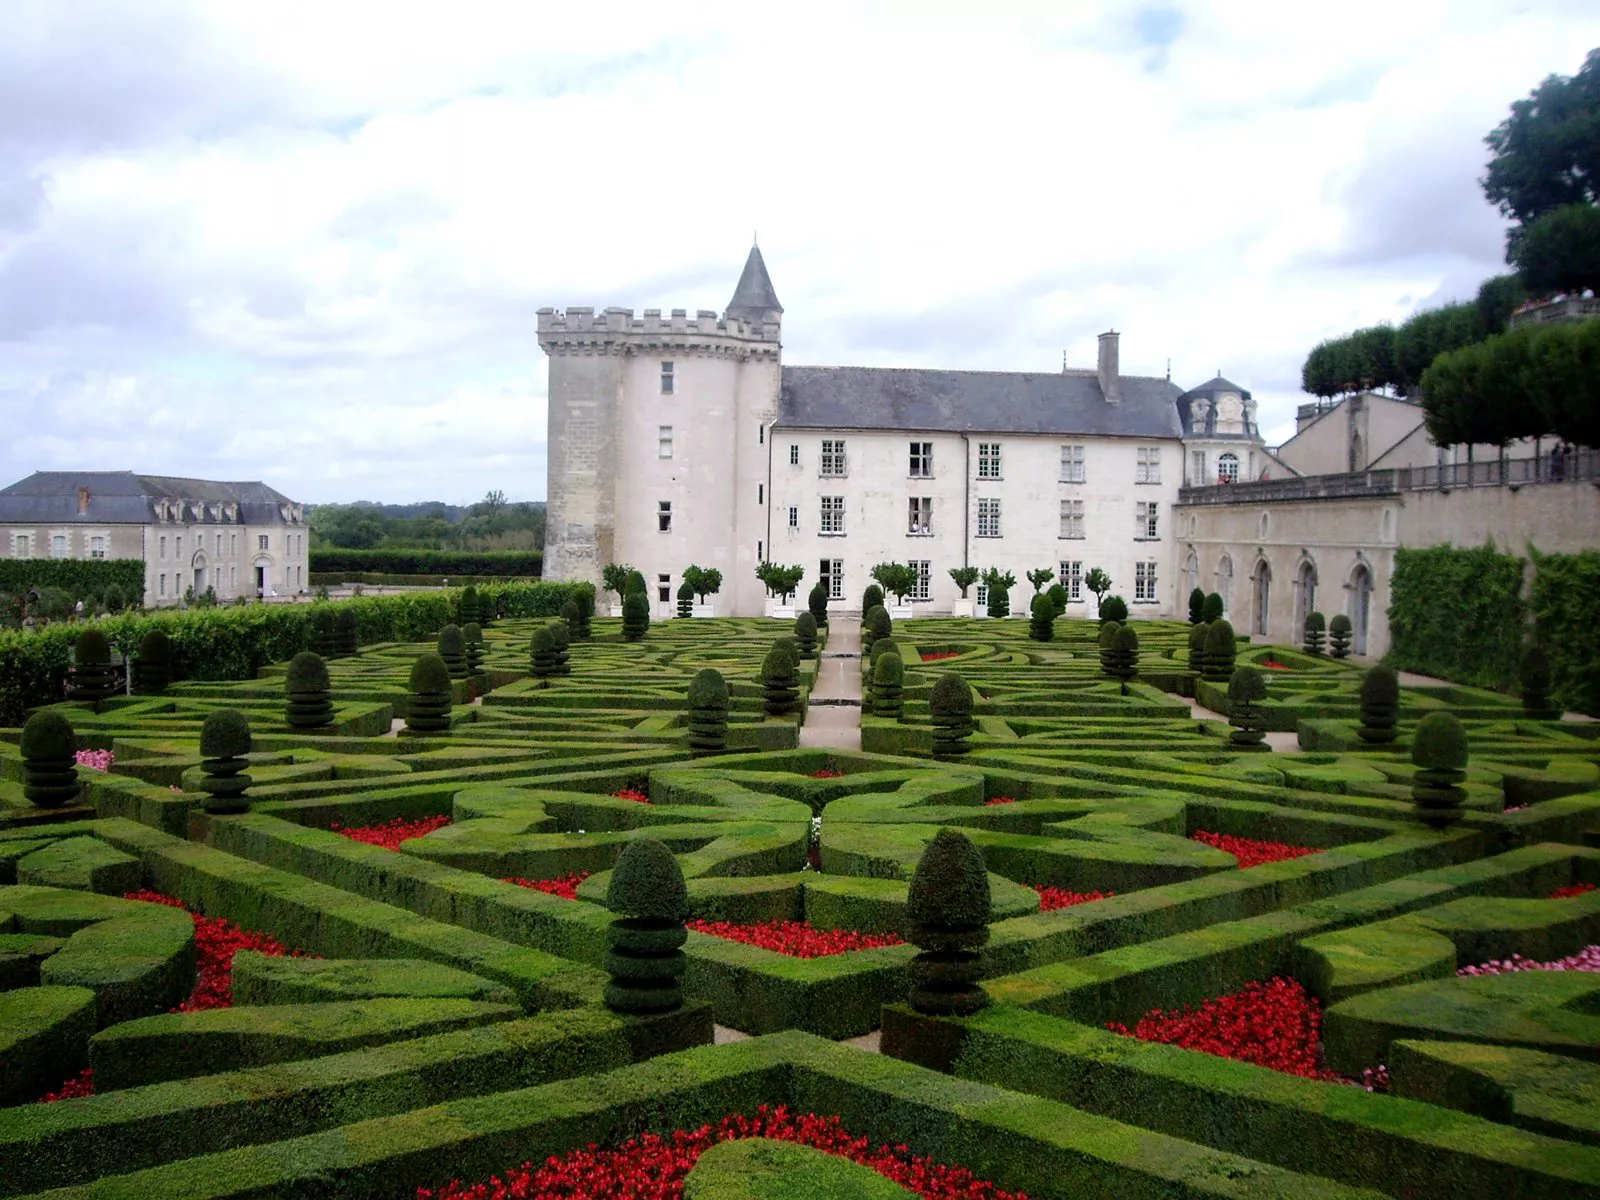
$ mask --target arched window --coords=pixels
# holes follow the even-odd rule
[[[1268,635],[1269,626],[1271,570],[1267,560],[1263,559],[1258,562],[1254,574],[1254,634],[1264,637]]]
[[[1303,635],[1306,619],[1310,613],[1316,611],[1316,596],[1317,574],[1314,562],[1308,558],[1301,562],[1295,584],[1295,622],[1293,636],[1298,637]]]
[[[1223,602],[1223,609],[1225,618],[1231,611],[1231,591],[1233,576],[1233,569],[1231,558],[1225,553],[1220,560],[1217,571],[1217,585],[1216,590]]]
[[[1199,585],[1199,560],[1196,552],[1192,546],[1189,550],[1185,566],[1185,596]]]
[[[1234,483],[1238,481],[1239,475],[1239,461],[1237,455],[1231,452],[1225,452],[1218,457],[1218,481],[1224,483]]]

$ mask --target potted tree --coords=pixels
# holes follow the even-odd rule
[[[622,605],[628,577],[634,568],[624,563],[609,563],[602,569],[602,591],[616,593],[617,602],[609,607],[609,616],[622,617]]]
[[[981,574],[977,567],[971,565],[950,569],[948,573],[950,577],[960,590],[960,600],[952,602],[951,616],[972,618],[975,611],[974,602],[968,598],[968,592],[971,586],[977,582]]]
[[[804,567],[797,565],[786,566],[772,562],[762,562],[756,569],[757,578],[762,582],[768,591],[767,616],[792,621],[795,617],[797,610],[793,602],[793,597],[804,574]]]
[[[690,616],[696,618],[709,618],[715,616],[714,607],[706,601],[706,597],[717,594],[720,590],[723,575],[717,568],[700,568],[696,565],[692,564],[683,571],[682,581],[687,584],[696,597],[696,603],[691,606]]]
[[[904,598],[916,590],[918,579],[917,570],[909,565],[890,562],[876,564],[870,575],[884,590],[886,594],[895,596],[896,604],[887,608],[892,620],[911,619],[914,615],[912,607]]]
[[[987,590],[987,616],[994,618],[1003,618],[1011,615],[1009,596],[1010,589],[1016,585],[1015,575],[1008,570],[1004,571],[996,567],[992,567],[982,573],[981,579]],[[1016,615],[1026,615],[1024,612]]]
[[[1096,567],[1088,572],[1083,581],[1084,586],[1096,596],[1097,616],[1106,593],[1110,591],[1112,581],[1109,575],[1102,568]]]

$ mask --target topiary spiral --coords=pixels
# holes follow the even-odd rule
[[[359,640],[357,615],[354,609],[348,605],[340,606],[335,622],[336,630],[337,658],[353,657],[359,655]]]
[[[1530,719],[1543,720],[1559,719],[1562,711],[1552,704],[1550,697],[1552,678],[1549,657],[1543,649],[1536,645],[1529,645],[1523,653],[1519,666],[1519,689],[1523,711]]]
[[[628,641],[638,641],[645,637],[650,623],[649,604],[646,594],[642,590],[626,592],[623,603],[623,621],[622,630],[624,639]]]
[[[769,716],[784,716],[795,712],[798,707],[798,655],[792,646],[781,642],[770,649],[763,662],[761,679],[764,697],[764,712]]]
[[[973,727],[973,697],[971,688],[960,674],[946,671],[936,680],[929,693],[929,704],[933,735],[933,753],[936,758],[959,757],[970,750],[969,740]]]
[[[441,630],[438,636],[436,647],[438,657],[444,662],[450,679],[465,679],[470,675],[464,634],[460,626],[453,624],[446,624]]]
[[[1372,744],[1388,744],[1396,739],[1400,705],[1400,687],[1397,673],[1390,667],[1378,665],[1369,669],[1364,675],[1359,689],[1360,709],[1360,724],[1357,729],[1358,736],[1365,742]]]
[[[170,640],[162,630],[154,629],[144,635],[139,645],[138,655],[133,667],[133,689],[140,694],[159,694],[165,690],[172,678],[172,652]]]
[[[1228,685],[1229,721],[1235,728],[1229,739],[1234,746],[1253,747],[1263,743],[1265,736],[1265,726],[1259,703],[1267,697],[1267,684],[1262,671],[1252,665],[1237,667]]]
[[[424,654],[417,659],[410,672],[408,688],[409,692],[406,728],[408,732],[422,734],[442,733],[449,731],[452,706],[451,677],[443,659],[437,654]]]
[[[483,665],[486,655],[486,647],[481,626],[476,621],[463,626],[462,633],[469,675],[477,675],[483,673]]]
[[[808,595],[808,609],[819,628],[824,627],[828,624],[828,589],[820,580],[811,590]]]
[[[676,612],[679,618],[691,618],[695,597],[695,593],[690,583],[686,581],[679,585],[676,594],[677,608]]]
[[[533,675],[540,679],[548,679],[554,676],[557,670],[556,654],[553,634],[548,626],[541,626],[532,633],[530,645],[530,663]]]
[[[946,828],[939,831],[923,853],[909,886],[907,913],[908,940],[922,951],[912,960],[913,987],[907,999],[917,1012],[939,1015],[969,1015],[982,1009],[991,1001],[981,985],[983,975],[980,951],[988,939],[991,904],[988,874],[981,853],[962,833]]]
[[[1204,649],[1206,637],[1209,629],[1209,623],[1202,622],[1192,626],[1188,634],[1188,663],[1191,670],[1202,673],[1204,668]]]
[[[324,659],[335,657],[338,649],[338,638],[335,617],[331,607],[325,604],[318,604],[313,609],[311,616],[311,626],[310,649]]]
[[[24,723],[19,745],[22,763],[23,795],[30,803],[43,808],[55,808],[76,802],[81,792],[76,765],[76,737],[72,726],[65,714],[47,709],[35,713]]]
[[[1206,596],[1204,590],[1197,586],[1192,589],[1188,599],[1188,619],[1191,626],[1199,624],[1205,620],[1204,612]]]
[[[703,668],[691,679],[687,692],[687,743],[691,751],[697,755],[709,755],[721,753],[726,749],[729,703],[729,691],[725,678],[715,669]]]
[[[873,641],[892,636],[893,623],[886,608],[880,603],[871,609],[863,620],[861,636],[863,652],[869,652]]]
[[[1350,619],[1346,614],[1336,614],[1328,624],[1328,632],[1331,656],[1336,659],[1348,658],[1353,629]]]
[[[988,588],[986,609],[988,617],[997,619],[1008,617],[1010,612],[1009,591],[1004,585],[996,585]]]
[[[879,656],[873,670],[873,711],[876,716],[899,720],[903,710],[903,693],[904,671],[903,660],[897,651],[888,651]]]
[[[286,676],[286,721],[291,728],[298,730],[309,730],[329,726],[334,719],[328,670],[323,660],[318,654],[303,650],[290,661]]]
[[[111,647],[106,635],[98,629],[90,629],[80,634],[75,643],[74,663],[68,680],[71,699],[90,703],[94,712],[99,713],[105,701],[117,692],[117,679],[115,670],[111,664]]]
[[[243,771],[247,766],[252,743],[250,727],[244,715],[235,709],[225,708],[210,712],[203,721],[200,739],[201,766],[204,773],[200,786],[208,797],[203,806],[208,813],[223,814],[248,811],[249,803],[243,796],[252,781]]]
[[[1042,642],[1049,642],[1053,640],[1053,627],[1057,612],[1055,604],[1050,595],[1045,592],[1034,596],[1031,601],[1028,638]]]
[[[605,1006],[622,1013],[647,1013],[671,1011],[682,1004],[681,978],[687,961],[681,949],[687,938],[688,894],[682,871],[673,855],[661,842],[649,837],[630,840],[618,858],[607,889],[606,906],[617,915],[607,931],[608,948],[601,964],[610,977],[604,989]]]
[[[561,620],[566,624],[570,638],[575,639],[580,638],[579,629],[581,624],[580,607],[576,600],[569,598],[562,603],[560,610]]]
[[[571,674],[570,657],[570,637],[565,623],[557,621],[548,625],[555,659],[555,675],[560,676],[567,676]]]
[[[818,628],[816,620],[810,610],[799,613],[795,618],[794,633],[802,657],[809,659],[816,656]]]
[[[1307,654],[1320,657],[1324,654],[1326,635],[1326,620],[1321,612],[1312,612],[1307,615],[1304,628],[1303,648]]]
[[[475,585],[468,585],[463,590],[458,601],[458,623],[463,626],[470,623],[479,624],[481,629],[482,617],[478,592]]]
[[[1234,671],[1237,649],[1235,634],[1230,622],[1219,619],[1210,623],[1205,636],[1203,666],[1203,676],[1207,681],[1226,682]]]
[[[1419,723],[1412,739],[1412,762],[1418,768],[1414,774],[1412,788],[1415,811],[1419,820],[1436,829],[1441,829],[1460,818],[1466,794],[1460,785],[1465,781],[1469,754],[1466,732],[1459,719],[1449,713],[1435,712],[1427,715]]]

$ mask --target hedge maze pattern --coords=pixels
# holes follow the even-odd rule
[[[1361,668],[1289,647],[1239,644],[1237,662],[1267,676],[1261,719],[1278,748],[1235,746],[1226,720],[1191,716],[1189,699],[1224,714],[1228,683],[1195,678],[1185,624],[1138,621],[1138,672],[1126,689],[1103,670],[1094,623],[1056,620],[1051,641],[1029,640],[1027,621],[911,621],[892,630],[904,668],[900,717],[864,716],[860,752],[800,748],[797,735],[821,659],[801,658],[798,715],[767,716],[761,666],[787,624],[739,620],[656,620],[636,643],[600,618],[555,670],[533,671],[541,620],[501,620],[484,629],[478,671],[452,679],[448,732],[420,736],[406,727],[411,669],[434,643],[377,644],[327,662],[332,721],[311,732],[288,724],[287,662],[248,682],[174,682],[160,694],[61,704],[81,752],[82,802],[46,810],[24,799],[18,730],[0,731],[0,1196],[401,1196],[649,1132],[667,1135],[768,1106],[838,1117],[852,1134],[906,1148],[1030,1197],[1600,1196],[1600,973],[1506,968],[1584,959],[1600,927],[1600,725],[1528,719],[1514,698],[1461,687],[1403,687],[1394,742],[1359,738]],[[962,1017],[913,1009],[907,885],[940,829],[958,830],[983,855],[992,908],[981,960],[988,1005]],[[606,1008],[610,872],[636,837],[659,839],[682,869],[691,907],[680,1010],[636,1017]],[[1187,1006],[1210,1015],[1260,985],[1308,1001],[1316,1069],[1299,1074],[1115,1031]],[[1472,747],[1462,817],[1440,832],[1419,823],[1413,806],[1410,734],[1431,711],[1460,717]],[[208,815],[201,786],[201,724],[224,707],[244,713],[252,730],[247,813]],[[729,684],[728,751],[697,756],[687,744],[688,681],[709,666]],[[950,671],[972,688],[974,727],[963,755],[935,760],[928,693]],[[758,925],[781,941],[794,922],[875,945],[806,959],[701,930]],[[194,987],[221,943],[233,956],[229,1006],[200,1006]],[[1233,850],[1261,845],[1270,861],[1244,870]],[[881,1028],[881,1053],[842,1043]],[[713,1023],[750,1037],[713,1044]],[[858,1180],[837,1194],[880,1194]]]

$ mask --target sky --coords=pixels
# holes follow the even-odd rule
[[[474,500],[497,488],[514,500],[544,499],[547,362],[534,337],[538,307],[724,308],[756,236],[784,309],[784,362],[1041,371],[1092,365],[1099,331],[1120,330],[1122,370],[1196,386],[1219,371],[1254,392],[1269,444],[1292,434],[1301,362],[1318,340],[1470,295],[1502,266],[1504,222],[1481,195],[1485,134],[1547,74],[1573,74],[1600,37],[1595,0],[1350,0],[1332,7],[1236,0],[1124,2],[603,3],[80,0],[5,0],[0,29],[0,487],[39,469],[93,469],[265,481],[303,502]]]

